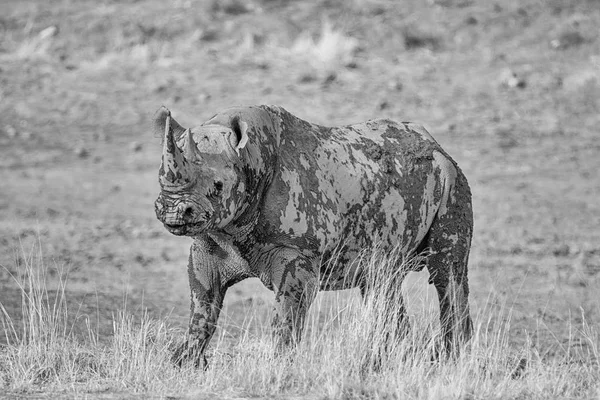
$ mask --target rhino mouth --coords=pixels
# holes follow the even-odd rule
[[[171,233],[178,236],[190,236],[195,235],[202,232],[206,229],[208,224],[205,222],[200,222],[198,223],[192,223],[172,224],[164,223],[165,228]]]

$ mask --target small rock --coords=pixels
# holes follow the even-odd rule
[[[390,90],[401,91],[403,90],[403,85],[401,81],[397,79],[396,80],[392,80],[388,83],[388,87]]]
[[[88,157],[89,157],[90,153],[89,150],[83,147],[79,147],[75,149],[74,152],[77,156],[78,157],[84,159]]]
[[[256,63],[256,67],[261,70],[266,71],[270,69],[270,65],[268,62],[264,61],[259,61],[261,62]]]
[[[308,83],[313,82],[317,79],[315,75],[316,74],[309,73],[305,73],[301,75],[300,76],[298,80],[299,83]]]
[[[212,96],[208,93],[200,93],[197,97],[198,101],[202,102],[203,103],[208,102],[211,98]]]
[[[227,14],[232,15],[239,15],[247,13],[251,11],[250,7],[241,1],[231,1],[220,4],[220,9]]]
[[[4,128],[4,130],[9,138],[15,138],[17,135],[18,137],[18,131],[11,125],[6,125]]]
[[[553,255],[559,257],[564,257],[569,255],[571,250],[568,244],[564,243],[560,245],[553,249]]]
[[[576,31],[572,32],[567,32],[563,33],[557,38],[550,41],[550,45],[553,49],[558,50],[564,50],[573,47],[579,46],[585,42],[585,39],[579,32]]]
[[[330,72],[325,78],[323,81],[323,85],[326,86],[334,82],[337,78],[337,74],[334,72]]]
[[[218,30],[214,29],[206,29],[201,31],[200,31],[198,35],[198,39],[199,41],[210,42],[218,40]]]
[[[378,108],[381,112],[382,111],[389,108],[389,102],[385,100],[379,103]]]
[[[139,142],[135,141],[131,143],[130,144],[130,150],[134,152],[140,152],[143,148],[143,144]]]
[[[151,90],[155,93],[161,93],[163,92],[167,89],[167,85],[165,84],[158,84]]]
[[[465,19],[465,23],[468,25],[476,25],[478,24],[478,20],[474,16],[470,16]]]
[[[172,259],[172,258],[169,253],[166,249],[162,249],[161,254],[160,253],[162,260],[167,261],[171,261]]]
[[[374,4],[369,11],[369,14],[373,16],[375,16],[382,15],[386,13],[386,8],[382,5],[380,5]]]
[[[526,81],[521,77],[517,75],[517,73],[509,69],[505,69],[500,76],[500,81],[501,85],[511,88],[526,88]]]
[[[56,36],[58,33],[58,27],[56,26],[49,26],[41,31],[38,35],[41,40]]]

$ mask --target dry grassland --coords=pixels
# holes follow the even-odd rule
[[[600,307],[600,172],[600,6],[596,0],[502,0],[483,2],[464,0],[329,0],[177,1],[5,0],[0,3],[0,317],[0,396],[119,398],[399,398],[516,399],[600,397],[599,337]],[[472,186],[476,227],[470,266],[471,306],[477,331],[470,348],[455,362],[431,361],[437,333],[437,302],[424,274],[410,274],[405,283],[412,328],[406,339],[390,350],[380,368],[372,368],[372,355],[378,351],[378,299],[362,304],[354,291],[320,294],[311,310],[305,337],[299,348],[284,357],[273,354],[268,323],[274,296],[253,279],[230,288],[217,334],[210,346],[210,368],[205,372],[186,367],[178,370],[169,361],[170,349],[183,338],[189,307],[186,267],[189,240],[168,235],[153,215],[161,141],[150,130],[151,114],[164,103],[184,126],[199,124],[221,108],[242,104],[278,104],[306,120],[327,125],[348,124],[379,117],[422,122],[462,167]]]

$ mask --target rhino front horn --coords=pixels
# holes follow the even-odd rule
[[[189,170],[189,163],[185,158],[182,152],[178,147],[175,140],[173,125],[180,127],[172,118],[170,112],[166,110],[164,130],[164,135],[162,159],[162,164],[159,173],[159,181],[162,186],[176,187],[177,186],[185,186],[191,183],[191,173]]]

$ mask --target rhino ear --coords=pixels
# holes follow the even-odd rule
[[[234,118],[231,122],[231,127],[235,135],[235,139],[232,140],[232,144],[238,156],[240,155],[240,149],[244,148],[248,141],[248,136],[247,132],[248,128],[248,124],[244,121],[239,118]]]
[[[154,114],[153,121],[153,128],[155,135],[164,138],[164,131],[167,117],[170,117],[170,123],[171,128],[173,131],[176,142],[186,131],[174,118],[173,119],[170,110],[163,106]]]

